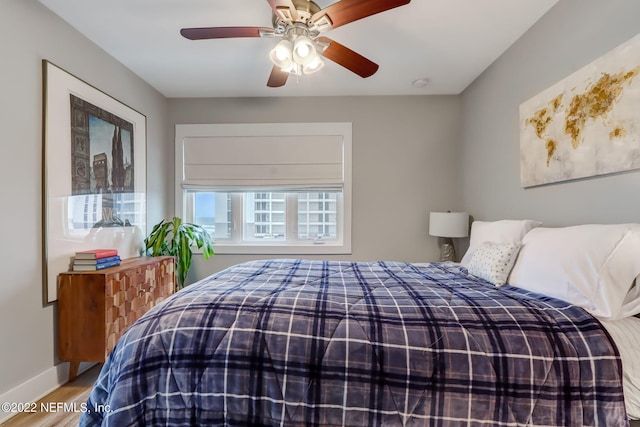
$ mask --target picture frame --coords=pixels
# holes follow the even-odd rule
[[[43,76],[43,301],[45,305],[57,300],[57,274],[70,270],[75,252],[94,249],[117,249],[121,259],[139,256],[143,249],[143,240],[146,234],[146,116],[46,60],[42,60]]]
[[[640,169],[640,119],[637,112],[640,101],[640,34],[632,38],[519,105],[521,187],[525,188],[613,174]]]

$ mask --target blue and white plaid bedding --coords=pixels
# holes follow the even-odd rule
[[[614,345],[597,320],[578,307],[508,286],[497,288],[468,274],[463,267],[439,263],[420,265],[394,262],[361,263],[295,260],[273,260],[242,263],[187,287],[150,311],[125,333],[106,362],[88,401],[89,411],[81,416],[81,425],[252,426],[521,426],[628,426],[623,400],[621,364]]]

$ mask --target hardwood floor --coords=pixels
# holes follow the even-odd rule
[[[102,364],[97,364],[80,375],[72,382],[67,383],[43,398],[37,402],[33,413],[20,413],[1,424],[4,427],[56,427],[77,426],[81,412],[73,412],[74,408],[80,411],[81,405],[85,403],[88,397],[94,382],[100,371]],[[66,407],[62,405],[66,403]]]

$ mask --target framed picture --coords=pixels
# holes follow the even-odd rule
[[[45,59],[43,65],[43,169],[44,189],[43,194],[44,304],[57,300],[57,275],[70,269],[75,252],[93,249],[116,248],[122,259],[140,255],[146,230],[146,117],[103,92],[77,78]]]
[[[521,187],[529,187],[610,174],[640,169],[640,117],[637,112],[640,101],[640,34],[629,40],[520,105],[520,145]]]

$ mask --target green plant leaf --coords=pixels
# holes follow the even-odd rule
[[[168,255],[168,247],[166,241],[166,236],[171,230],[170,228],[171,224],[163,221],[164,220],[154,226],[151,233],[149,235],[145,240],[145,254],[152,256],[157,256]]]
[[[208,259],[214,255],[213,244],[211,237],[207,231],[202,227],[195,224],[183,222],[181,218],[177,217],[173,217],[170,221],[163,219],[153,227],[151,233],[144,239],[145,249],[145,254],[152,256],[157,256],[170,255],[175,257],[176,261],[175,267],[176,271],[176,286],[178,290],[183,287],[192,263],[193,252],[191,247],[195,246],[199,249],[202,249],[203,258]]]

